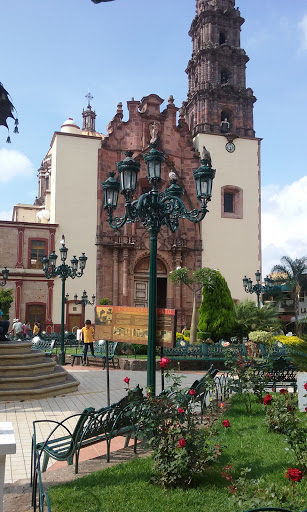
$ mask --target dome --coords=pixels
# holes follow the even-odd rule
[[[81,133],[81,131],[79,127],[76,123],[72,118],[68,118],[62,125],[61,128],[61,132],[68,133],[82,134]]]

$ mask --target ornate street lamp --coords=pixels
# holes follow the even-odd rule
[[[140,169],[140,162],[132,158],[134,152],[130,151],[125,152],[126,158],[117,164],[117,169],[119,173],[119,183],[114,177],[114,173],[109,173],[109,178],[101,184],[104,194],[104,208],[108,213],[108,222],[111,227],[116,230],[123,226],[127,222],[141,222],[148,230],[150,234],[150,260],[149,293],[148,343],[147,362],[147,385],[151,393],[155,394],[156,318],[157,292],[157,238],[162,226],[166,225],[172,232],[176,232],[179,226],[179,219],[185,218],[194,223],[199,223],[205,216],[207,212],[207,203],[211,200],[212,184],[216,172],[211,166],[211,155],[206,151],[203,156],[200,167],[193,172],[196,188],[197,198],[201,203],[200,210],[195,209],[188,211],[181,198],[184,192],[182,188],[176,184],[177,177],[174,172],[170,172],[171,185],[163,192],[158,192],[157,184],[161,181],[161,168],[165,158],[163,153],[157,150],[157,140],[151,144],[151,150],[143,156],[147,166],[147,178],[152,187],[150,191],[141,195],[138,200],[132,200],[137,186],[137,176]],[[113,217],[113,212],[117,209],[118,195],[119,191],[125,196],[125,212],[123,217]]]
[[[56,265],[57,256],[54,251],[47,257],[46,255],[42,260],[43,270],[47,279],[50,279],[59,276],[62,281],[61,315],[61,334],[60,341],[59,364],[64,366],[65,362],[64,335],[64,314],[65,304],[67,301],[67,297],[65,297],[65,280],[70,277],[73,279],[82,276],[86,265],[87,258],[83,252],[78,261],[75,255],[71,260],[71,264],[70,266],[66,264],[68,249],[65,245],[65,238],[63,234],[61,242],[61,245],[60,249],[61,265],[57,266]]]
[[[260,309],[260,295],[263,293],[270,293],[275,292],[280,290],[280,286],[276,285],[274,281],[270,276],[266,276],[264,280],[265,285],[263,286],[260,282],[261,274],[259,270],[255,274],[256,280],[256,284],[253,284],[253,281],[245,276],[244,275],[243,281],[243,285],[245,292],[250,294],[255,293],[257,294],[257,305]]]
[[[78,296],[76,293],[74,296],[74,301],[76,305],[80,304],[82,305],[83,313],[83,322],[85,322],[85,309],[86,305],[94,305],[95,303],[95,298],[96,298],[94,294],[92,296],[92,300],[91,302],[88,298],[87,292],[84,290],[80,300],[78,300]],[[69,294],[66,294],[66,301],[70,300],[69,299]]]
[[[5,286],[6,283],[8,279],[9,271],[6,266],[5,268],[4,266],[4,269],[2,271],[3,281],[0,282],[0,286]]]

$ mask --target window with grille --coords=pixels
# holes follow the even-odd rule
[[[42,268],[42,259],[45,255],[46,253],[47,245],[45,240],[31,240],[30,257],[30,268],[35,268],[39,269]]]

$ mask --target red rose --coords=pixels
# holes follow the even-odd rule
[[[196,392],[194,389],[190,389],[189,391],[189,395],[193,396],[194,394],[195,396]]]
[[[130,378],[126,377],[122,380],[127,384],[129,384],[130,380]]]
[[[164,368],[172,361],[167,357],[162,357],[159,363],[160,364],[160,368]]]
[[[183,438],[181,439],[180,439],[178,443],[178,447],[182,448],[186,446],[187,443],[186,442]]]
[[[264,397],[263,404],[266,405],[271,405],[272,400],[272,396],[269,394],[268,394]]]
[[[292,481],[293,482],[297,482],[301,481],[303,477],[303,473],[299,470],[296,468],[289,468],[285,475],[285,477]]]
[[[305,409],[305,412],[307,412],[307,406]]]
[[[288,394],[288,390],[284,388],[283,387],[280,391],[280,394],[284,394],[282,395]]]
[[[222,422],[222,424],[225,428],[229,428],[231,426],[229,421],[230,420],[226,419]]]
[[[307,390],[307,383],[304,384],[304,389]]]
[[[178,413],[182,414],[183,413],[186,411],[184,409],[179,407],[178,409]]]
[[[224,407],[224,403],[220,403],[219,407],[222,408]]]

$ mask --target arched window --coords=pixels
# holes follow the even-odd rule
[[[226,42],[226,37],[225,33],[221,32],[220,31],[219,38],[219,45],[225,44]]]
[[[243,219],[243,190],[239,187],[231,185],[226,185],[221,188],[221,217],[224,218]]]

